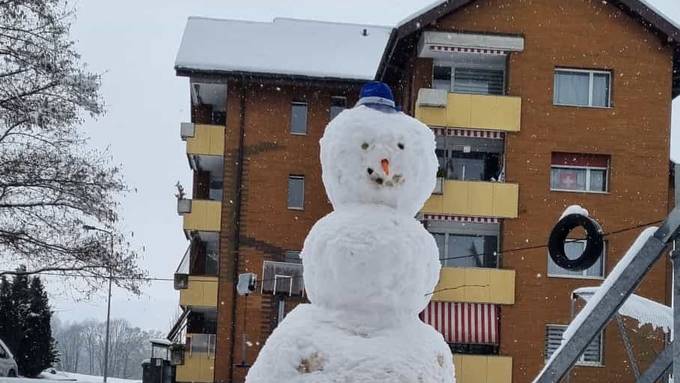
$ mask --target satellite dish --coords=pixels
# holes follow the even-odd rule
[[[256,284],[256,274],[252,273],[243,273],[239,274],[238,281],[236,288],[239,295],[247,295],[251,293],[255,290]]]

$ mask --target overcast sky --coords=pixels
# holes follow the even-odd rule
[[[145,247],[143,265],[153,277],[171,278],[188,244],[181,230],[182,221],[176,212],[174,184],[180,180],[189,190],[191,173],[186,160],[184,143],[179,139],[179,123],[189,120],[189,88],[187,79],[175,77],[173,64],[187,16],[200,16],[266,21],[278,16],[387,25],[392,25],[433,0],[347,0],[339,1],[317,0],[156,0],[79,0],[77,17],[72,30],[79,51],[92,70],[103,74],[102,91],[107,104],[107,114],[96,121],[88,121],[86,127],[95,146],[108,149],[117,163],[122,164],[127,183],[138,190],[124,200],[122,213],[125,230],[133,232],[136,245]],[[147,287],[140,298],[115,290],[112,302],[112,317],[126,317],[133,325],[166,331],[177,308],[178,294],[173,290],[171,282],[156,282]],[[69,321],[89,318],[104,319],[106,307],[103,293],[88,300],[75,301],[51,282],[52,304],[60,319]],[[675,0],[656,0],[658,6],[680,19],[680,7]],[[680,131],[672,136],[680,152]]]

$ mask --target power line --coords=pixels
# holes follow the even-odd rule
[[[42,271],[43,272],[33,273],[28,275],[42,275],[62,277],[75,278],[111,279],[148,282],[174,282],[174,278],[152,277],[128,277],[106,276],[84,275],[65,272],[61,273]],[[495,256],[523,251],[532,250],[543,248],[548,248],[547,244],[513,248],[505,250],[486,253],[481,253],[468,255],[439,258],[439,261],[461,259],[474,257],[491,256]],[[611,236],[657,224],[663,222],[663,220],[657,220],[604,233],[603,237]],[[191,276],[192,280],[196,282],[208,282],[213,283],[218,282],[217,276],[207,279],[203,276]],[[281,278],[272,278],[268,279],[263,279],[257,282],[263,283],[275,281]],[[8,270],[0,270],[0,273],[13,273],[16,271]],[[302,275],[288,277],[292,279],[302,278]],[[582,240],[574,239],[566,242],[578,242]]]

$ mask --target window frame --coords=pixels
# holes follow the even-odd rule
[[[309,121],[308,117],[309,113],[309,105],[307,101],[291,101],[290,106],[289,132],[291,135],[302,136],[306,136],[308,133],[308,129]],[[305,106],[304,132],[297,132],[293,130],[294,124],[294,108],[297,106]]]
[[[606,270],[607,250],[607,243],[605,240],[603,243],[603,251],[600,259],[602,263],[602,275],[600,276],[579,275],[567,274],[555,274],[550,272],[550,267],[549,267],[551,259],[549,253],[547,253],[546,266],[546,274],[548,278],[576,279],[585,280],[604,280],[607,274]],[[569,241],[585,243],[587,241],[584,239],[566,239]],[[582,271],[584,273],[589,269],[587,269]],[[556,265],[560,269],[565,270],[557,265]]]
[[[305,182],[304,175],[289,175],[288,178],[287,204],[287,208],[290,210],[303,211],[305,202]],[[290,206],[290,192],[291,194],[290,181],[292,180],[300,180],[302,183],[302,195],[301,202],[302,202],[300,207],[294,206]]]
[[[496,96],[507,96],[507,72],[508,74],[507,65],[499,66],[491,65],[479,62],[463,63],[446,60],[433,60],[432,66],[431,83],[434,89],[435,78],[434,67],[447,67],[451,69],[449,83],[448,93],[481,95]],[[502,71],[502,75],[503,81],[501,94],[493,94],[467,93],[455,92],[455,72],[456,68],[492,70]]]
[[[599,334],[600,339],[599,346],[599,361],[597,362],[587,361],[583,360],[585,353],[581,354],[575,364],[576,366],[585,367],[605,367],[604,360],[604,329]],[[547,323],[544,328],[544,346],[547,345],[548,340],[546,336],[548,327],[555,327],[563,329],[562,333],[563,335],[569,325],[558,324],[552,323]],[[548,356],[547,353],[544,357],[544,362],[548,361],[552,355]]]
[[[550,191],[563,192],[583,193],[602,194],[609,194],[609,172],[609,167],[588,166],[566,165],[557,165],[551,164],[550,169]],[[586,170],[586,181],[584,190],[562,189],[557,188],[553,188],[552,183],[552,170],[556,168],[563,169],[579,169]],[[591,174],[591,170],[602,170],[605,172],[604,181],[605,184],[604,191],[590,190]]]
[[[609,109],[613,108],[612,92],[613,76],[611,70],[580,69],[560,67],[556,67],[553,76],[553,105],[555,106],[578,107],[600,109]],[[589,73],[588,104],[589,105],[584,105],[563,103],[559,103],[557,97],[557,72],[568,73]],[[593,105],[594,79],[595,74],[606,74],[608,77],[608,84],[607,105],[605,106]]]

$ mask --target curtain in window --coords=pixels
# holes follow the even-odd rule
[[[559,190],[586,190],[586,169],[555,168],[551,168],[551,188]]]
[[[593,78],[593,96],[592,105],[595,106],[605,107],[609,106],[609,84],[610,78],[609,74],[601,73],[594,73]]]
[[[603,263],[604,257],[602,256],[598,259],[594,265],[587,269],[582,271],[576,271],[564,269],[554,263],[552,259],[548,255],[548,275],[559,276],[591,277],[604,277],[603,268]],[[580,256],[585,246],[585,242],[577,242],[565,242],[565,255],[570,259],[575,259]]]
[[[573,72],[565,72],[557,71],[555,74],[555,103],[559,104],[574,105],[589,105],[589,95],[590,73]]]

